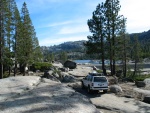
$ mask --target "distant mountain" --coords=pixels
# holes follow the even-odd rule
[[[136,35],[137,35],[139,39],[139,41],[145,41],[150,40],[150,30],[146,31],[145,31],[141,33],[134,33],[130,34],[131,40],[135,34]]]
[[[73,51],[82,52],[85,50],[85,47],[83,43],[87,41],[83,40],[80,40],[82,41],[73,41],[65,42],[61,44],[52,46],[47,46],[49,47],[43,46],[41,47],[43,51],[44,50],[48,50],[50,52],[55,52],[53,53],[63,51],[69,52],[71,51],[75,52]],[[150,30],[148,31],[145,32],[145,31],[141,33],[135,33],[129,34],[131,38],[132,39],[134,35],[137,35],[138,37],[140,42],[144,40],[145,41],[150,40]]]
[[[54,52],[67,51],[65,52],[76,51],[81,52],[85,50],[85,48],[83,44],[85,41],[86,40],[81,40],[83,41],[75,41],[65,42],[61,44],[47,47],[49,48],[49,52],[53,52],[56,53]]]
[[[41,49],[44,55],[51,53],[55,54],[55,56],[59,56],[61,52],[67,52],[68,58],[73,59],[86,59],[88,55],[86,55],[85,46],[84,47],[84,42],[87,42],[84,40],[80,40],[82,41],[75,41],[65,42],[61,44],[47,47],[46,46],[42,46]]]
[[[61,44],[52,46],[42,46],[41,49],[44,54],[54,53],[56,56],[62,52],[62,51],[65,52],[63,51],[67,52],[67,55],[72,58],[83,59],[97,58],[97,56],[93,56],[89,55],[86,54],[86,49],[84,45],[85,41],[86,42],[85,40],[80,40],[82,41],[75,41],[65,42]],[[139,41],[142,45],[145,50],[146,50],[145,48],[146,46],[146,48],[149,47],[150,43],[150,29],[149,31],[140,33],[135,33],[129,34],[131,38],[131,40],[133,39],[134,35],[137,35],[139,39]],[[147,55],[147,50],[146,53]]]

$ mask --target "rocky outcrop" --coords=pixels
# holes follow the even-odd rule
[[[62,82],[68,83],[69,82],[75,82],[76,80],[74,76],[70,75],[67,75],[63,77]]]
[[[150,90],[150,78],[148,78],[144,80],[145,84],[146,84],[145,88],[146,90]]]
[[[110,92],[115,93],[117,93],[122,92],[122,88],[118,85],[113,85],[109,87]]]
[[[77,66],[78,65],[74,62],[72,61],[67,60],[69,61],[67,61],[64,63],[64,67],[71,69],[75,69]]]
[[[150,90],[146,90],[137,88],[134,88],[133,91],[133,97],[145,102],[150,102]]]
[[[68,72],[69,70],[69,68],[59,68],[60,71],[64,72]]]
[[[73,76],[65,72],[61,72],[61,82],[68,83],[77,81],[75,80],[77,79]]]
[[[143,102],[148,103],[150,104],[150,96],[145,96],[143,100]]]
[[[68,83],[77,81],[76,80],[76,78],[72,75],[70,75],[70,74],[66,72],[60,71],[59,67],[58,69],[53,70],[45,71],[43,76],[42,77],[42,78],[46,78],[54,81]]]
[[[55,77],[57,76],[53,76],[53,71],[51,70],[47,71],[45,71],[43,76],[42,77],[42,78],[46,78],[51,80],[59,82],[59,80]]]
[[[145,87],[145,85],[146,85],[144,81],[136,81],[135,84],[137,87]]]
[[[147,78],[143,81],[136,81],[135,84],[137,87],[145,87],[145,89],[150,89],[150,78]]]
[[[3,113],[63,113],[99,113],[99,112],[94,105],[90,103],[89,99],[83,95],[76,92],[72,89],[60,83],[44,78],[40,79],[40,77],[21,76],[19,77],[14,77],[0,80],[0,89],[1,87],[0,94],[0,111]],[[14,92],[20,92],[15,94],[17,95],[10,95]],[[5,95],[6,99],[1,97]],[[32,87],[32,90],[30,90],[30,87]],[[28,90],[25,88],[28,87]],[[34,86],[32,85],[35,84]],[[9,96],[7,95],[10,94]]]
[[[149,113],[150,111],[150,104],[146,104],[146,103],[135,100],[136,99],[122,97],[118,97],[114,94],[106,94],[93,98],[90,99],[93,104],[96,105],[97,108],[110,110],[110,111],[106,113],[112,113],[110,112],[115,113]],[[113,111],[115,112],[112,112]]]
[[[146,85],[150,85],[150,78],[146,78],[144,81]]]

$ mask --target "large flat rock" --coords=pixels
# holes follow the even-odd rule
[[[100,97],[91,98],[92,103],[98,107],[98,108],[102,108],[112,110],[114,111],[115,110],[121,111],[119,112],[123,113],[150,113],[150,104],[148,104],[138,101],[134,99],[122,97],[118,97],[112,94],[103,94],[105,95],[101,95]]]
[[[14,96],[19,94],[25,91],[33,88],[37,86],[36,85],[40,82],[40,77],[34,76],[19,76],[15,77],[11,77],[3,79],[0,79],[0,102]]]
[[[5,113],[99,113],[94,105],[90,103],[89,99],[84,96],[83,95],[76,92],[72,89],[63,85],[63,84],[46,79],[42,79],[42,80],[38,77],[23,76],[21,77],[16,77],[4,79],[0,80],[0,85],[2,85],[6,87],[1,87],[0,93],[1,95],[5,95],[5,100],[4,98],[0,98],[0,112]],[[16,92],[13,96],[7,96],[7,94],[12,94],[10,93],[15,92],[15,90],[17,90],[17,94]],[[10,85],[13,84],[15,85]]]

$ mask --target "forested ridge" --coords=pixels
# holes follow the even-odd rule
[[[41,51],[48,51],[48,53],[58,53],[64,51],[71,54],[71,53],[73,54],[74,52],[78,52],[78,55],[82,53],[85,54],[82,56],[87,55],[83,58],[86,59],[90,59],[90,56],[86,54],[86,46],[85,48],[84,44],[86,41],[87,40],[82,40],[80,41],[71,41],[62,43],[57,45],[49,46],[41,46]],[[138,39],[142,46],[142,47],[149,48],[149,50],[147,50],[148,51],[150,50],[150,45],[148,45],[150,42],[150,30],[147,31],[146,31],[139,33],[134,33],[128,34],[131,40],[133,40],[133,36],[136,35],[138,36]],[[74,57],[74,59],[81,59],[84,57],[80,58],[82,57]],[[97,55],[96,54],[94,59],[98,59]],[[145,58],[150,57],[147,55],[145,56],[142,57]],[[149,52],[147,52],[146,53],[146,49],[145,52],[145,53],[149,54]],[[146,44],[147,42],[147,46]],[[143,49],[144,51],[144,48]],[[93,59],[93,56],[92,57]]]

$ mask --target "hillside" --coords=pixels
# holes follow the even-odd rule
[[[68,52],[73,51],[83,52],[85,48],[83,44],[85,41],[86,40],[81,40],[83,41],[73,41],[75,42],[71,41],[69,42],[65,42],[63,43],[58,45],[50,46],[49,49],[50,52],[55,52],[53,53],[57,52],[64,51]]]
[[[145,31],[140,33],[134,33],[130,34],[131,39],[134,35],[137,35],[139,39],[139,41],[147,40],[145,41],[150,40],[150,30],[147,30],[149,31]]]
[[[87,59],[85,58],[89,59],[89,57],[86,57],[89,55],[86,55],[85,47],[84,44],[85,40],[81,40],[83,41],[75,41],[65,42],[61,44],[47,47],[46,46],[42,46],[41,48],[44,55],[47,56],[45,55],[49,54],[53,53],[54,54],[56,59],[60,57],[62,52],[66,52],[67,54],[67,56],[68,58],[73,60],[74,59]]]
[[[59,52],[67,52],[67,54],[69,58],[78,59],[86,59],[95,58],[96,60],[97,56],[93,56],[89,55],[86,54],[86,50],[84,49],[86,49],[84,45],[84,42],[86,42],[86,40],[82,40],[80,41],[73,41],[65,42],[61,44],[52,46],[47,46],[49,47],[43,46],[41,48],[42,52],[47,54],[48,53],[53,53],[57,56],[59,54],[61,53]],[[149,31],[140,33],[135,33],[129,34],[131,38],[131,40],[133,39],[134,35],[137,35],[141,44],[143,45],[141,46],[145,49],[143,50],[146,50],[144,54],[148,54],[147,51],[148,50],[144,48],[148,48],[150,44],[149,45],[150,41],[150,29]]]
[[[40,48],[46,48],[50,51],[48,52],[53,52],[68,51],[78,51],[78,52],[82,51],[82,53],[85,49],[84,45],[82,44],[87,41],[83,40],[80,40],[82,41],[73,41],[65,42],[61,44],[47,47],[43,46]],[[139,33],[135,33],[129,34],[131,38],[135,35],[137,35],[139,38],[140,43],[141,41],[145,40],[147,40],[145,41],[150,40],[150,30],[147,31],[146,31]]]

